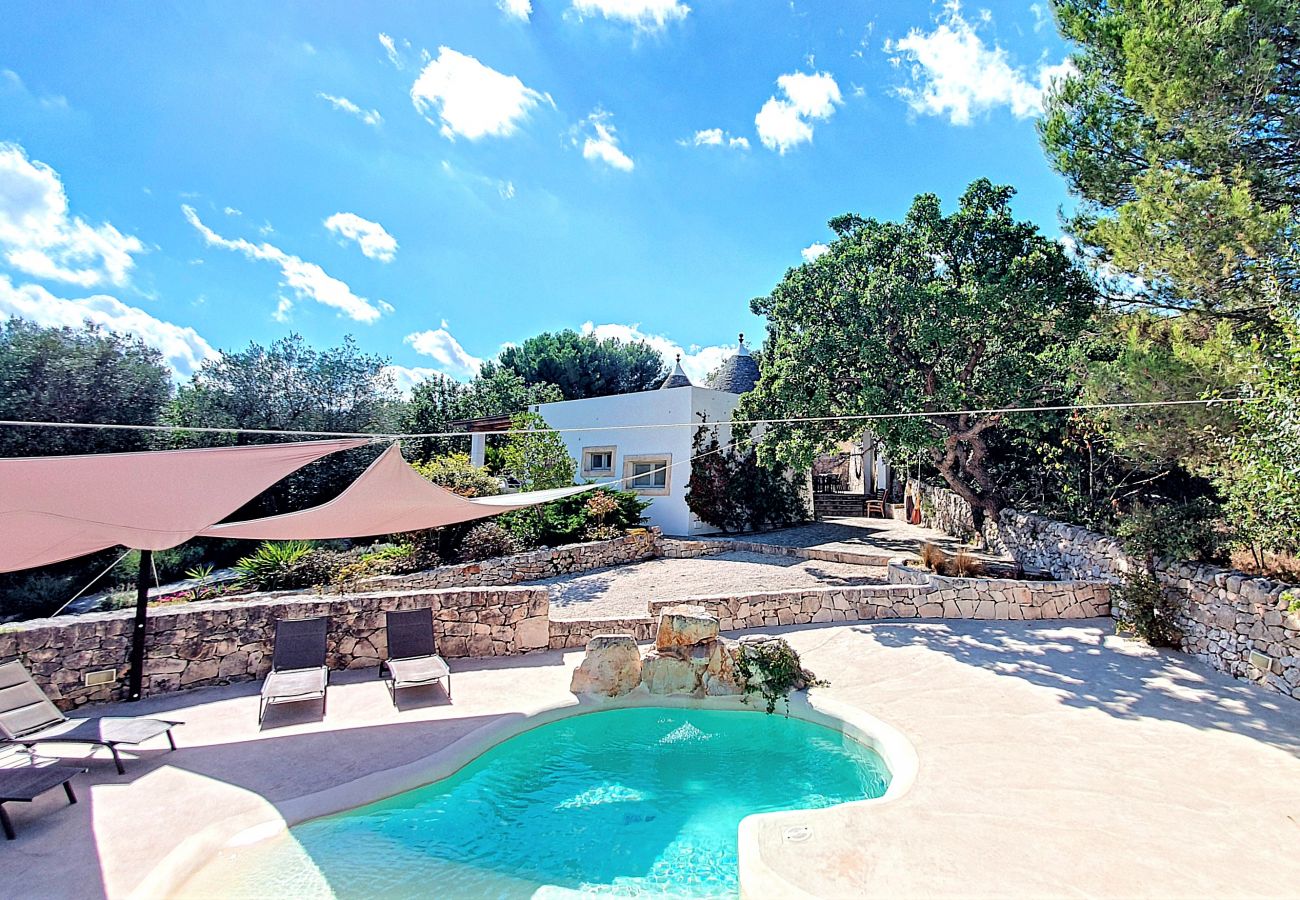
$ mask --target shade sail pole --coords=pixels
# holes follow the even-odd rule
[[[152,568],[152,550],[140,550],[140,561],[137,582],[137,594],[130,657],[130,665],[128,701],[137,701],[141,699],[147,625],[147,610],[149,589],[146,574]]]

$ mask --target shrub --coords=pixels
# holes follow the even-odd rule
[[[501,494],[501,484],[483,468],[473,466],[467,454],[458,453],[434,458],[424,463],[413,463],[411,467],[433,483],[462,496],[471,498]]]
[[[495,522],[487,522],[475,526],[466,535],[460,546],[458,556],[463,561],[474,561],[510,555],[519,551],[519,543],[511,533]]]
[[[948,562],[948,574],[960,577],[982,577],[986,572],[986,566],[980,558],[965,550],[961,550]]]
[[[317,581],[319,559],[307,559],[313,550],[313,544],[307,541],[264,542],[251,554],[239,560],[234,567],[239,573],[241,581],[256,590],[279,590],[313,586]]]
[[[782,638],[763,638],[741,642],[735,661],[737,672],[741,675],[746,698],[752,693],[759,693],[764,697],[767,714],[773,713],[777,702],[787,698],[791,690],[801,690],[811,686],[826,686],[828,682],[818,679],[810,672],[803,668],[797,652]]]
[[[758,460],[755,442],[737,434],[737,445],[725,449],[720,446],[716,429],[701,426],[693,438],[693,457],[685,500],[690,510],[703,521],[726,532],[753,531],[795,524],[807,520],[807,508],[800,485],[791,478],[789,468],[782,463],[770,468]]]
[[[1165,504],[1157,506],[1138,505],[1118,523],[1116,532],[1130,555],[1150,565],[1154,563],[1156,557],[1167,557],[1179,562],[1194,561],[1213,561],[1221,556],[1222,542],[1216,524],[1218,511],[1215,505],[1206,498],[1185,503]]]
[[[634,492],[602,488],[591,494],[578,494],[535,507],[516,511],[498,517],[497,522],[512,534],[523,548],[539,546],[555,546],[585,540],[593,517],[587,505],[596,494],[605,494],[615,501],[616,509],[605,514],[604,526],[620,532],[641,524],[644,511],[649,505],[649,501],[643,500]]]
[[[1129,630],[1153,647],[1178,647],[1180,642],[1180,634],[1174,619],[1175,607],[1150,571],[1142,568],[1129,575],[1123,583],[1111,587],[1112,606],[1117,612],[1117,629]]]
[[[925,542],[920,549],[920,558],[923,565],[928,569],[936,573],[941,573],[948,565],[948,555],[936,545],[930,542]]]
[[[612,540],[622,536],[626,532],[613,526],[595,524],[588,526],[582,537],[583,541],[591,542]]]

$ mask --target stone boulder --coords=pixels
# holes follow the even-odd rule
[[[641,679],[650,693],[659,695],[696,693],[700,686],[700,680],[703,668],[684,658],[672,650],[661,651],[656,649],[648,652],[642,662]]]
[[[743,693],[744,687],[743,679],[737,670],[735,661],[740,649],[739,643],[726,638],[721,638],[713,643],[707,665],[701,676],[701,688],[707,696],[731,696]]]
[[[597,634],[588,642],[583,662],[574,670],[570,689],[573,693],[617,697],[635,689],[641,681],[643,665],[636,642],[631,635],[617,634]]]
[[[661,613],[656,639],[656,649],[663,650],[679,647],[689,647],[715,640],[719,634],[719,620],[703,607],[694,605],[678,605],[665,608]]]

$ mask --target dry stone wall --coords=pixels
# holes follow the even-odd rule
[[[655,602],[648,604],[653,619],[664,608],[684,602],[702,606],[718,617],[723,631],[753,628],[890,618],[1024,620],[1104,617],[1110,615],[1108,585],[1090,582],[1029,582],[1004,579],[944,578],[894,563],[890,568],[890,584],[853,587],[804,589]]]
[[[659,528],[653,527],[610,540],[546,548],[478,562],[443,566],[411,574],[373,577],[359,582],[363,590],[403,590],[510,585],[592,570],[598,568],[632,563],[661,556],[663,539]]]
[[[1300,699],[1300,612],[1291,609],[1300,595],[1300,587],[1211,565],[1159,560],[1156,576],[1176,605],[1176,621],[1182,636],[1181,649],[1220,671],[1258,683],[1292,698]],[[987,529],[986,535],[1014,556],[1024,568],[1048,573],[1058,578],[1083,578],[1118,583],[1140,563],[1129,557],[1115,538],[1034,514],[1004,509],[995,529]],[[946,490],[925,485],[922,496],[942,498],[933,508],[950,510],[932,523],[941,529],[945,520],[961,521],[960,512],[951,511],[965,501]]]
[[[668,538],[661,541],[661,555],[667,558],[698,558],[732,552],[749,552],[803,559],[869,566],[886,566],[891,558],[888,554],[833,550],[782,545],[724,537],[695,540]]]
[[[386,652],[385,611],[428,607],[433,610],[439,652],[448,657],[511,655],[549,647],[549,596],[545,588],[497,587],[493,588],[364,593],[345,596],[300,595],[259,600],[196,603],[151,609],[146,651],[145,695],[263,677],[269,670],[276,619],[331,616],[327,662],[332,669],[376,667]],[[124,698],[133,614],[129,610],[15,623],[0,630],[0,659],[20,658],[51,697],[63,708]],[[117,677],[110,685],[90,688],[84,685],[85,673],[112,669]]]

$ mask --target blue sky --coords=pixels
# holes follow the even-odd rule
[[[1023,2],[957,7],[952,4],[767,0],[467,0],[289,3],[188,0],[173,4],[8,2],[0,35],[0,311],[58,325],[90,318],[155,343],[181,378],[216,348],[235,348],[297,331],[321,346],[353,333],[364,348],[391,356],[404,384],[431,370],[466,378],[505,343],[563,326],[651,339],[668,354],[683,348],[688,371],[697,376],[715,366],[742,331],[762,337],[747,304],[830,237],[825,220],[844,212],[897,218],[917,192],[933,191],[951,205],[969,181],[983,175],[1019,188],[1016,210],[1054,235],[1068,195],[1043,158],[1034,129],[1043,84],[1059,73],[1068,51],[1039,4]]]

